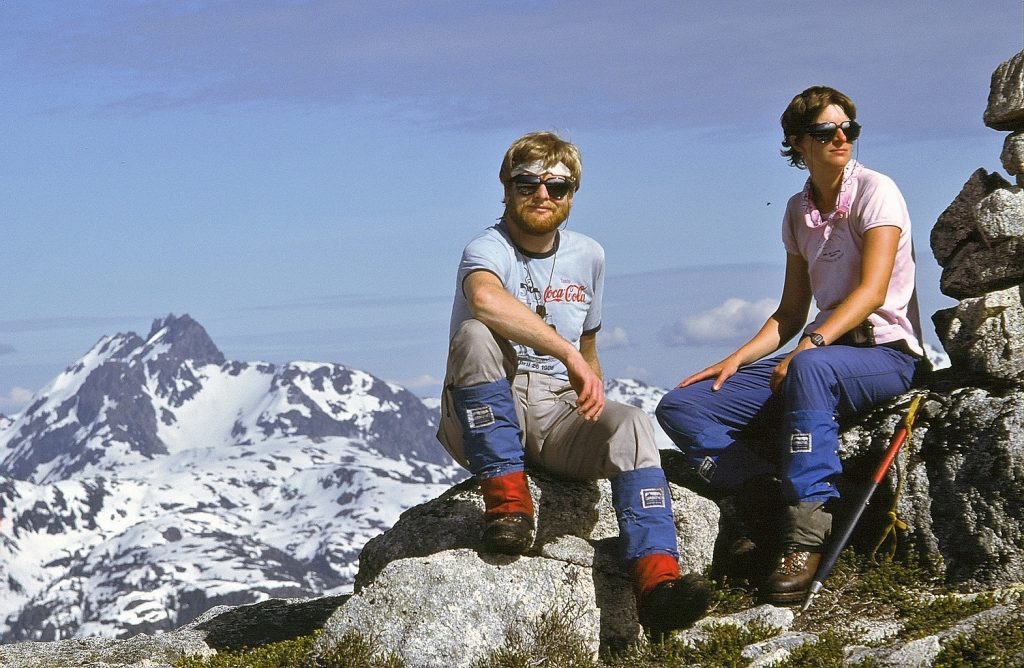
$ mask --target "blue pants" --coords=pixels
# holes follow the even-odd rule
[[[912,382],[916,360],[913,356],[886,346],[860,347],[834,345],[802,351],[791,362],[779,393],[772,393],[769,383],[772,370],[786,355],[767,358],[743,367],[716,392],[710,390],[714,380],[706,380],[684,388],[675,388],[663,397],[656,411],[659,423],[701,476],[715,488],[725,492],[734,492],[746,481],[760,474],[780,477],[787,502],[821,501],[840,496],[833,483],[843,469],[838,454],[838,417],[856,413],[906,392]]]

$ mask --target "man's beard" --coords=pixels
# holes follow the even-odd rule
[[[531,213],[522,216],[514,207],[508,207],[506,213],[506,218],[522,232],[532,236],[544,236],[556,230],[568,217],[570,209],[560,207],[553,212],[554,215],[539,219]]]

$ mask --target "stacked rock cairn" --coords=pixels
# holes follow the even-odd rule
[[[939,218],[931,233],[931,248],[942,270],[939,289],[944,294],[960,301],[957,306],[936,312],[933,316],[936,331],[949,357],[953,368],[982,384],[995,383],[1019,384],[1024,378],[1024,307],[1021,302],[1024,279],[1024,55],[1023,51],[998,67],[993,74],[984,123],[991,129],[1009,132],[1001,156],[1002,167],[1016,180],[1015,186],[998,174],[979,169],[969,179],[958,196]]]

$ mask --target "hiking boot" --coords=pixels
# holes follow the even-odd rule
[[[783,605],[797,603],[805,599],[821,560],[821,553],[830,533],[833,517],[823,501],[801,501],[787,506],[783,512],[781,548],[781,555],[777,551],[774,561],[774,569],[759,587],[759,596],[766,602]]]
[[[767,574],[766,562],[768,556],[763,549],[747,536],[741,536],[724,545],[716,545],[712,566],[711,577],[725,588],[737,587],[744,588],[753,588],[756,583],[762,581]]]
[[[485,526],[482,536],[482,548],[487,552],[520,555],[524,554],[533,544],[533,518],[525,513],[509,513],[496,515],[485,518]]]
[[[768,603],[785,605],[799,603],[805,600],[809,589],[821,560],[821,553],[804,551],[797,548],[786,551],[778,559],[775,569],[759,588],[760,598]]]
[[[713,586],[698,574],[690,573],[675,579],[662,582],[646,594],[638,604],[638,620],[653,640],[660,640],[670,631],[690,626],[707,612],[713,597]]]
[[[727,587],[737,586],[752,589],[770,573],[773,567],[771,558],[780,533],[781,518],[786,505],[783,499],[780,480],[771,476],[758,476],[747,481],[733,494],[719,501],[721,524],[712,564],[712,577]]]

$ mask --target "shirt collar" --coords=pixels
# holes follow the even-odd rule
[[[858,189],[859,177],[862,167],[861,163],[851,159],[844,168],[840,191],[835,209],[827,217],[823,218],[813,199],[811,179],[808,178],[803,190],[803,197],[805,224],[810,228],[815,229],[845,218],[849,215],[852,203]]]

